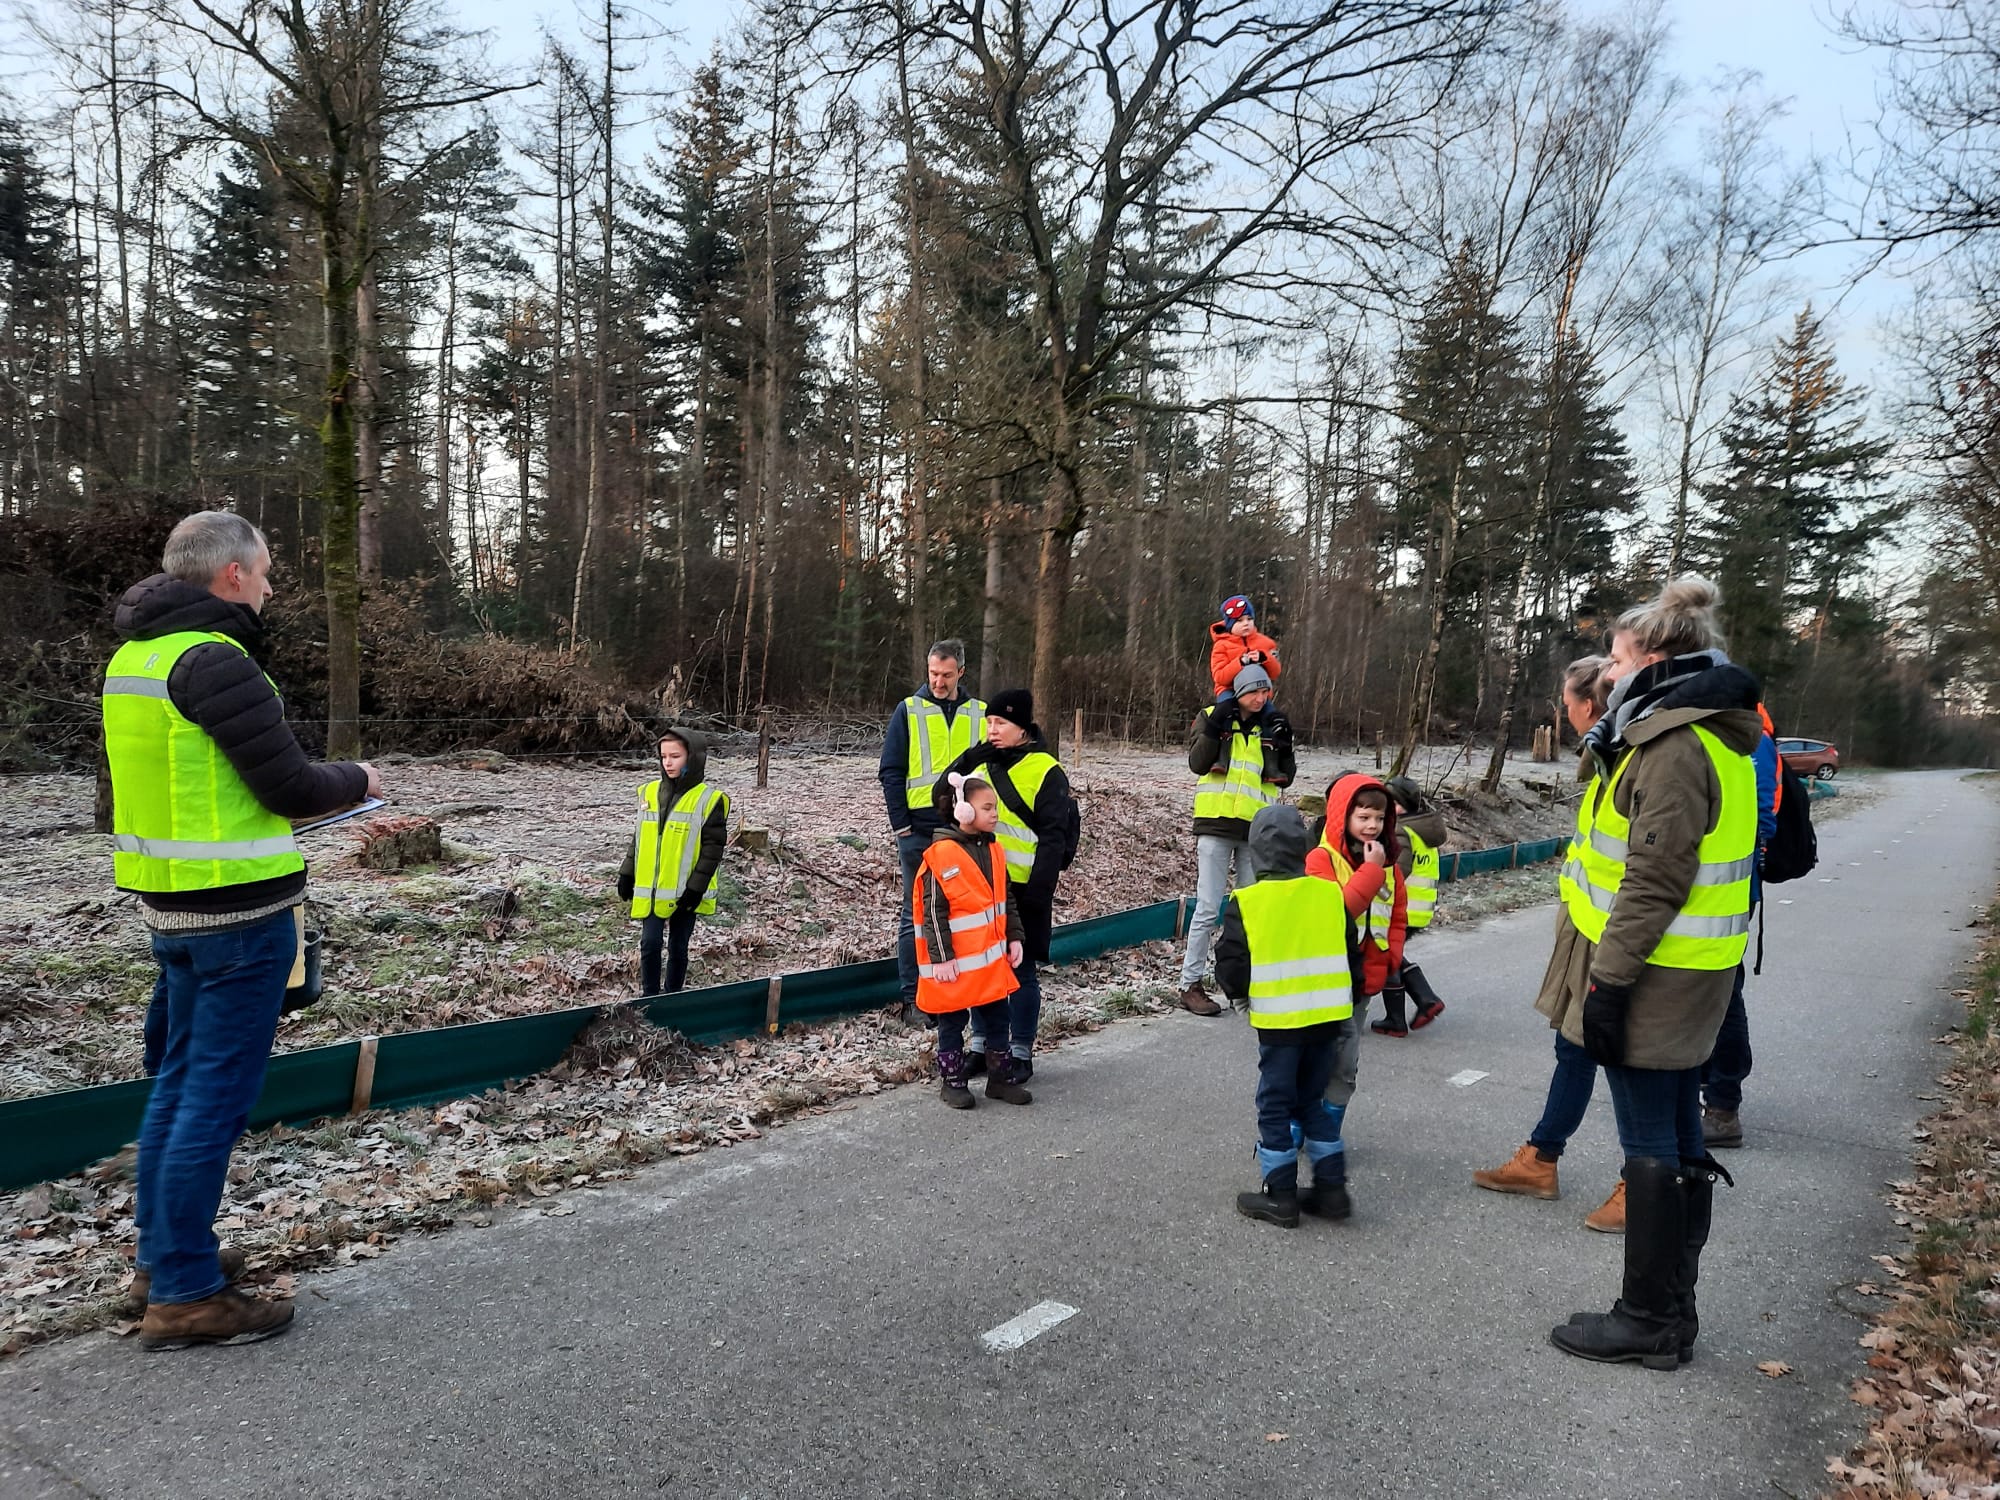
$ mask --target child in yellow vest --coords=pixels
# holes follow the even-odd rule
[[[953,771],[953,825],[937,829],[925,853],[912,888],[912,918],[916,936],[919,1010],[936,1018],[941,1099],[959,1110],[974,1107],[963,1040],[968,1019],[986,1039],[987,1098],[1026,1106],[1033,1097],[1020,1084],[1008,1045],[1008,999],[1019,986],[1013,971],[1023,960],[1023,927],[1009,892],[1004,851],[997,841],[998,797],[991,784]]]
[[[1224,915],[1216,950],[1216,982],[1232,1000],[1244,1000],[1260,1046],[1257,1096],[1259,1191],[1238,1194],[1238,1212],[1260,1221],[1295,1228],[1302,1210],[1333,1220],[1351,1214],[1338,1114],[1324,1097],[1334,1073],[1342,1039],[1356,1026],[1344,897],[1341,889],[1306,873],[1310,837],[1298,809],[1280,803],[1257,812],[1247,839],[1256,882],[1237,888]],[[1301,1150],[1312,1166],[1313,1182],[1302,1194],[1298,1180]]]
[[[1406,942],[1430,925],[1437,901],[1440,863],[1438,851],[1449,839],[1442,811],[1428,804],[1415,780],[1407,776],[1396,776],[1384,783],[1393,801],[1397,834],[1397,868],[1406,886]],[[1383,988],[1385,1019],[1370,1028],[1382,1034],[1397,1037],[1427,1027],[1444,1013],[1445,1007],[1419,966],[1405,958]],[[1405,1021],[1405,998],[1413,1004],[1413,1014]]]
[[[662,734],[658,750],[662,777],[639,788],[638,828],[618,874],[618,895],[641,925],[641,997],[681,990],[686,982],[690,937],[697,918],[715,911],[717,876],[727,837],[728,797],[705,783],[706,740],[699,732],[673,725]],[[661,984],[662,938],[668,955],[665,984]]]

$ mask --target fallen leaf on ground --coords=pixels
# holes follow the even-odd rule
[[[1785,1362],[1776,1360],[1758,1362],[1756,1367],[1759,1373],[1771,1378],[1780,1378],[1792,1372],[1792,1366]]]

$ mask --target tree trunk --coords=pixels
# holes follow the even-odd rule
[[[1002,482],[997,476],[988,479],[988,501],[986,521],[984,587],[980,657],[979,696],[990,701],[999,684],[998,672],[1000,651],[1002,572]]]
[[[358,549],[359,577],[364,588],[379,588],[383,575],[382,535],[383,467],[382,446],[377,412],[382,373],[379,338],[379,302],[377,280],[372,259],[364,268],[354,300],[358,377],[353,386],[357,474],[359,490]]]
[[[907,65],[907,40],[898,42],[897,69],[905,175],[906,242],[909,280],[904,335],[908,350],[913,416],[912,462],[909,479],[907,549],[911,612],[911,662],[914,679],[923,678],[930,641],[927,590],[929,456],[928,381],[923,260],[918,192],[919,163]]]
[[[319,212],[323,267],[322,307],[327,376],[320,433],[321,451],[320,495],[324,585],[328,633],[328,698],[327,755],[337,760],[359,754],[359,615],[360,581],[358,541],[360,510],[353,404],[356,333],[355,284],[343,219],[344,195],[337,172]]]

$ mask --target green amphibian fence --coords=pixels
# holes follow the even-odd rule
[[[275,1055],[250,1120],[252,1129],[279,1123],[301,1123],[369,1108],[400,1108],[467,1096],[553,1067],[583,1028],[613,1007],[598,1003],[532,1016],[367,1038]],[[784,1023],[821,1021],[890,1005],[900,996],[896,964],[893,958],[658,995],[638,1003],[648,1020],[707,1044],[771,1032]],[[119,1150],[136,1139],[152,1081],[139,1079],[0,1102],[0,1192],[72,1173]],[[1180,898],[1057,927],[1051,957],[1058,965],[1181,934],[1193,902]],[[1441,855],[1441,878],[1446,880],[1530,865],[1559,856],[1564,839]]]

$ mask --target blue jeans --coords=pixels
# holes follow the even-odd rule
[[[159,1073],[165,1050],[167,1031],[167,993],[165,973],[163,969],[156,977],[143,1023],[143,1043],[142,1072],[145,1077],[154,1077]]]
[[[1650,1157],[1668,1160],[1697,1161],[1706,1156],[1702,1127],[1698,1068],[1664,1070],[1609,1066],[1604,1069],[1614,1106],[1620,1143],[1627,1158]]]
[[[1034,960],[1024,950],[1023,962],[1014,970],[1019,987],[1008,999],[1009,1032],[1012,1056],[1023,1059],[1032,1057],[1042,1005],[1042,993]]]
[[[1736,969],[1730,1002],[1710,1059],[1701,1068],[1701,1079],[1706,1105],[1716,1109],[1735,1111],[1740,1108],[1743,1082],[1751,1073],[1753,1062],[1744,993],[1745,971],[1740,963]]]
[[[1529,1138],[1529,1142],[1545,1160],[1559,1160],[1567,1141],[1580,1125],[1587,1111],[1596,1082],[1598,1066],[1581,1047],[1569,1041],[1558,1031],[1555,1035],[1554,1049],[1556,1061],[1549,1084],[1544,1112]]]
[[[1260,1039],[1256,1098],[1259,1161],[1262,1176],[1295,1159],[1302,1146],[1317,1174],[1335,1182],[1345,1178],[1340,1132],[1342,1111],[1326,1103],[1324,1095],[1336,1069],[1336,1038],[1328,1036],[1316,1041],[1297,1044],[1276,1044]]]
[[[918,969],[915,928],[912,913],[913,887],[925,853],[931,841],[928,832],[918,831],[897,839],[897,850],[903,878],[898,931],[897,961],[903,1003],[915,1006],[918,984]]]
[[[160,1303],[186,1303],[213,1295],[225,1287],[213,1227],[231,1154],[262,1086],[298,938],[294,912],[288,909],[239,929],[222,932],[155,933],[151,942],[166,988],[167,1032],[162,1060],[142,1125],[137,1156],[137,1263],[152,1272],[151,1299]]]

